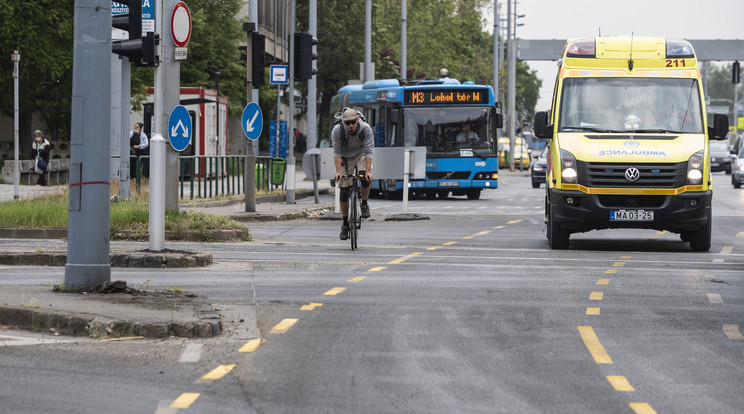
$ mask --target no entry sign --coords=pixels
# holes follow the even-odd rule
[[[183,2],[179,2],[174,6],[171,18],[171,32],[173,41],[177,47],[186,47],[190,39],[192,25],[190,12],[188,6]]]

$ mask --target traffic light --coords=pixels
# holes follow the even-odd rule
[[[740,65],[738,61],[733,62],[732,71],[732,83],[736,84],[740,83]]]
[[[313,75],[317,73],[317,69],[313,67],[313,60],[317,59],[318,55],[312,51],[312,46],[318,44],[318,39],[307,33],[294,33],[294,79],[300,81],[311,79]]]
[[[265,84],[265,36],[254,32],[251,37],[252,39],[252,77],[253,87],[257,88]]]
[[[157,66],[159,61],[157,54],[157,46],[159,43],[159,35],[151,32],[142,35],[142,4],[141,0],[119,0],[118,3],[124,4],[129,6],[129,14],[112,16],[112,26],[116,28],[129,31],[129,40],[112,40],[112,52],[120,55],[127,56],[135,66]]]

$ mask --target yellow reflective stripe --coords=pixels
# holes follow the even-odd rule
[[[703,185],[689,186],[685,186],[673,189],[659,189],[637,188],[590,188],[577,184],[562,184],[562,190],[569,190],[580,191],[587,194],[592,194],[635,195],[677,195],[686,192],[698,192],[703,191]]]

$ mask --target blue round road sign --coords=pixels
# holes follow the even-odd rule
[[[173,109],[169,117],[167,134],[172,147],[177,151],[183,151],[190,144],[192,133],[192,125],[191,118],[185,106],[177,105]]]
[[[253,140],[257,139],[260,135],[262,131],[263,122],[261,108],[254,102],[250,102],[245,108],[242,115],[241,125],[245,134],[248,139]]]

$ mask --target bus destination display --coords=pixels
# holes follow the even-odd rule
[[[428,89],[424,90],[405,90],[404,104],[408,105],[452,104],[488,104],[488,93],[486,89]]]

